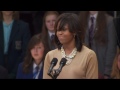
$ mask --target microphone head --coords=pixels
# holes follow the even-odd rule
[[[51,64],[54,64],[54,66],[57,64],[58,60],[57,58],[53,58],[53,61],[52,59]]]
[[[64,66],[66,64],[67,60],[66,58],[62,58],[60,62],[60,64],[62,64]]]

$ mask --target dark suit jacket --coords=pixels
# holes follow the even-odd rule
[[[49,49],[52,50],[56,49],[56,46],[55,46],[53,41],[52,43],[49,35],[48,33],[48,41]]]
[[[102,75],[106,74],[104,75],[108,75],[110,76],[112,68],[113,60],[114,60],[117,49],[117,43],[115,31],[115,27],[113,21],[113,17],[109,16],[107,17],[106,15],[107,21],[107,28],[105,29],[106,31],[106,37],[108,41],[109,42],[105,45],[101,45],[95,41],[96,31],[97,33],[97,27],[96,27],[93,39],[93,43],[92,50],[94,50],[97,56],[99,69],[99,71]],[[85,37],[85,43],[88,47],[89,43],[89,38],[88,40],[89,34],[87,29]]]
[[[3,28],[3,24],[1,20],[0,23],[0,65],[1,65],[7,69],[10,77],[13,78],[17,77],[15,76],[16,74],[19,63],[22,62],[26,51],[27,45],[29,41],[30,37],[30,33],[29,26],[28,24],[20,20],[14,20],[11,33],[9,40],[8,54],[8,58],[7,65],[5,65],[4,54],[4,39]]]
[[[0,79],[7,79],[8,75],[8,72],[4,67],[0,66]]]
[[[26,73],[23,72],[23,65],[22,67],[23,63],[20,63],[18,69],[16,79],[33,79],[33,66],[30,68],[30,72],[26,74]],[[42,68],[39,74],[39,79],[42,79],[43,77],[43,65]]]

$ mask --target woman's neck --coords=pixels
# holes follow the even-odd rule
[[[94,15],[99,12],[97,11],[90,11],[90,15]]]
[[[13,20],[12,15],[3,15],[3,19],[6,24],[10,24],[12,20]]]
[[[63,47],[64,50],[66,55],[69,55],[73,50],[76,46],[75,45],[75,41],[72,41],[72,42],[68,44],[64,44]]]
[[[36,65],[40,65],[41,61],[42,60],[35,60],[34,63],[35,61]]]
[[[49,33],[55,33],[55,31],[53,30],[48,30]]]

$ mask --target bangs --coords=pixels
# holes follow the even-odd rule
[[[68,16],[67,18],[59,18],[57,22],[56,21],[55,29],[56,33],[57,31],[61,31],[64,30],[65,26],[68,25],[68,28],[71,33],[74,33],[75,31],[78,27],[76,29],[76,24],[74,20],[71,18],[71,20]]]
[[[64,30],[66,24],[67,25],[68,24],[68,20],[65,18],[61,19],[59,22],[58,20],[57,29],[59,31]],[[58,27],[59,27],[59,28],[58,29]]]
[[[32,41],[32,42],[29,46],[31,47],[29,49],[31,50],[32,49],[37,45],[42,42],[37,40],[36,41]]]
[[[41,38],[38,36],[33,36],[29,42],[28,47],[30,51],[32,49],[35,48],[33,47],[42,42]]]

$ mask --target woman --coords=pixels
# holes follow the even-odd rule
[[[105,13],[107,12],[103,11],[81,11],[80,15],[80,19],[81,23],[85,30],[84,35],[85,35],[84,39],[84,43],[91,49],[96,53],[98,59],[99,73],[99,79],[106,79],[110,77],[110,75],[112,67],[113,59],[114,59],[117,48],[117,44],[116,39],[115,29],[113,21],[113,17],[112,17],[109,15]]]
[[[47,53],[45,60],[44,66],[44,70],[43,77],[44,79],[48,79],[53,78],[47,74],[48,71],[52,60],[53,58],[57,58],[58,59],[58,63],[57,64],[53,69],[51,74],[52,74],[54,77],[56,73],[54,72],[59,68],[59,64],[62,58],[66,59],[67,61],[62,69],[61,73],[58,75],[57,79],[97,79],[98,77],[98,67],[96,55],[93,51],[89,49],[85,46],[82,43],[82,30],[78,16],[76,14],[68,13],[62,13],[58,18],[55,25],[55,43],[57,44],[58,48]]]
[[[44,40],[40,34],[33,36],[30,41],[28,45],[28,47],[26,55],[24,61],[19,65],[17,75],[17,77],[15,78],[20,79],[42,79],[43,73],[43,68],[44,58],[47,51],[47,47],[45,46],[46,44],[44,41]],[[37,68],[38,70],[38,71],[36,70]],[[39,67],[36,67],[37,66]]]
[[[8,79],[15,79],[16,77],[17,70],[19,63],[21,63],[23,60],[26,50],[26,48],[30,38],[30,32],[28,23],[27,23],[23,21],[19,20],[19,12],[17,11],[0,11],[0,65],[7,69],[8,71]]]
[[[54,29],[55,22],[59,14],[57,11],[47,11],[44,16],[43,21],[42,31],[42,35],[44,35],[44,39],[46,42],[48,46],[47,46],[49,49],[49,51],[55,49],[56,47],[54,41],[55,30]]]

